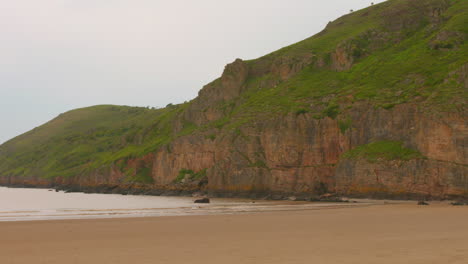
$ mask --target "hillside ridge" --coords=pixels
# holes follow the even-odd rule
[[[346,15],[328,24],[324,30],[309,38],[254,60],[237,59],[226,66],[221,77],[204,86],[193,101],[160,109],[106,105],[83,108],[64,113],[47,123],[0,145],[0,184],[14,186],[52,186],[104,192],[126,192],[184,194],[207,192],[218,195],[236,195],[265,196],[273,193],[313,196],[330,193],[368,197],[424,197],[444,198],[468,196],[466,107],[468,86],[467,24],[468,2],[459,0],[391,0]]]

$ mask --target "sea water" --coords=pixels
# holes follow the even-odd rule
[[[347,205],[341,205],[322,203],[277,202],[269,201],[258,201],[235,199],[211,199],[211,204],[194,204],[194,197],[171,197],[136,195],[102,194],[67,193],[50,189],[8,188],[0,186],[0,221],[58,220],[66,219],[104,218],[127,217],[145,217],[191,215],[224,214],[247,213],[271,211],[299,210],[328,208]]]

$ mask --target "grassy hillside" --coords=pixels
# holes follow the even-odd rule
[[[299,57],[311,53],[324,60],[326,66],[330,64],[330,55],[340,43],[347,43],[350,47],[351,55],[356,62],[350,70],[339,71],[326,67],[308,66],[297,75],[271,89],[253,89],[245,94],[242,106],[237,109],[236,113],[277,111],[282,112],[298,111],[304,109],[309,112],[308,106],[312,103],[324,104],[324,111],[317,113],[319,118],[330,114],[329,110],[335,108],[338,112],[345,101],[369,100],[378,107],[390,108],[399,103],[416,102],[438,110],[461,111],[466,102],[467,96],[466,88],[456,72],[468,62],[468,51],[466,39],[468,32],[468,1],[405,1],[391,1],[347,15],[329,24],[323,32],[315,36],[266,56],[259,60],[273,60],[278,56]],[[442,15],[440,24],[434,26],[423,13],[446,2],[451,2],[450,7]],[[275,78],[271,76],[265,75],[247,80],[252,88],[260,87],[265,78]],[[453,32],[447,39],[437,40],[441,32]]]
[[[355,103],[367,102],[374,107],[392,109],[395,105],[405,103],[416,103],[429,112],[464,112],[467,100],[466,76],[463,69],[468,64],[468,51],[466,39],[468,32],[468,0],[391,0],[344,16],[328,25],[322,32],[310,38],[257,59],[244,62],[252,69],[244,84],[244,92],[238,97],[206,105],[223,113],[220,119],[197,125],[184,117],[194,101],[157,110],[132,107],[105,105],[73,110],[0,146],[0,175],[25,176],[35,175],[44,177],[69,176],[89,172],[128,157],[138,157],[156,150],[181,136],[208,131],[207,137],[215,138],[219,134],[231,131],[254,119],[269,118],[293,112],[297,114],[310,113],[316,118],[342,118],[340,125],[344,131],[348,125],[345,117],[340,117],[345,110],[350,111]],[[275,63],[292,69],[297,65],[307,64],[286,79],[270,70]],[[215,80],[212,85],[216,85],[221,80]]]
[[[96,169],[103,165],[109,164],[124,157],[142,155],[152,151],[170,140],[171,126],[171,119],[180,110],[182,106],[155,110],[143,108],[107,105],[102,105],[70,111],[61,115],[47,123],[5,143],[0,149],[0,170],[2,174],[13,175],[44,175],[48,177],[61,176],[69,176]]]

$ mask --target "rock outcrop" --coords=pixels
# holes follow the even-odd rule
[[[142,167],[151,168],[151,173],[154,183],[140,186],[141,188],[156,189],[235,193],[239,194],[264,193],[281,193],[314,194],[330,192],[351,196],[397,198],[450,198],[466,196],[468,191],[467,142],[468,128],[465,115],[451,115],[444,119],[425,114],[415,105],[400,105],[391,110],[369,108],[365,105],[361,105],[349,113],[351,124],[346,131],[340,129],[338,120],[327,118],[318,121],[308,114],[298,115],[290,114],[282,118],[260,121],[243,128],[236,134],[231,134],[212,140],[200,135],[193,135],[182,137],[170,144],[169,148],[165,148],[141,158],[126,161],[126,167],[130,167],[137,171]],[[127,185],[123,183],[126,176],[115,166],[87,175],[81,175],[65,179],[57,178],[50,182],[42,178],[1,177],[0,183],[4,185],[112,186]],[[408,147],[419,150],[423,158],[404,160],[380,160],[372,162],[362,158],[344,158],[343,154],[351,149],[380,140],[392,140],[402,142]],[[179,172],[185,169],[190,169],[196,172],[206,170],[206,184],[191,186],[173,183]]]
[[[46,175],[38,159],[29,158],[24,168],[17,170],[8,167],[9,174],[0,174],[0,184],[11,186],[52,186],[77,190],[117,193],[140,193],[158,195],[166,195],[199,193],[226,196],[245,195],[253,197],[293,197],[303,200],[307,195],[315,197],[341,195],[365,197],[428,199],[468,198],[468,119],[465,111],[468,67],[464,59],[449,53],[466,49],[466,33],[442,28],[449,15],[444,15],[450,5],[451,1],[419,0],[415,1],[390,1],[367,10],[346,16],[328,25],[326,29],[305,43],[300,43],[253,61],[236,60],[226,66],[221,77],[201,89],[197,98],[181,107],[168,108],[151,125],[122,136],[120,149],[130,145],[136,148],[146,142],[155,142],[152,148],[122,156],[115,155],[115,145],[111,155],[120,157],[90,169],[91,161],[74,165],[84,169],[70,176]],[[379,79],[378,70],[393,55],[387,50],[396,45],[399,56],[408,56],[402,43],[414,32],[426,36],[411,48],[426,56],[437,54],[441,60],[449,58],[453,64],[449,67],[419,69],[419,65],[404,65],[408,71],[390,78]],[[323,41],[318,44],[312,42],[347,24],[362,24],[360,19],[371,16],[382,17],[377,27],[369,27],[335,42],[336,34],[332,36],[334,47],[324,47]],[[13,163],[11,158],[17,150],[13,142],[0,149],[0,160]],[[319,78],[314,77],[314,84],[307,81],[313,72],[323,72],[323,78],[330,78],[325,87],[318,87]],[[369,58],[370,61],[359,76],[350,74],[356,65]],[[103,133],[125,133],[131,125]],[[380,52],[388,57],[379,60],[371,56]],[[276,100],[263,107],[264,101],[272,97]],[[282,104],[282,111],[276,111],[275,103]],[[65,138],[71,142],[83,136]],[[91,132],[92,136],[98,138],[103,135]],[[404,59],[398,59],[398,67],[404,63]],[[363,79],[372,74],[377,75],[372,79]],[[74,157],[72,151],[65,161]],[[433,102],[439,103],[438,107],[431,107]],[[347,81],[356,82],[352,87]],[[375,89],[376,82],[382,85]],[[385,146],[381,150],[374,146]]]

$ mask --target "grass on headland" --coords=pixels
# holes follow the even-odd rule
[[[352,128],[351,120],[347,119],[346,111],[351,111],[354,103],[362,101],[373,107],[391,110],[394,106],[404,103],[416,103],[425,111],[463,111],[468,95],[457,70],[468,63],[467,25],[468,1],[460,0],[392,0],[347,15],[329,24],[324,31],[310,38],[257,59],[245,62],[250,66],[267,65],[267,70],[249,76],[240,96],[219,104],[219,109],[223,116],[217,120],[198,126],[189,120],[184,120],[184,113],[191,104],[169,105],[165,109],[103,105],[73,110],[0,146],[0,175],[15,176],[69,177],[87,173],[114,165],[125,159],[140,157],[168,146],[176,138],[206,131],[204,138],[215,142],[229,133],[240,134],[239,128],[267,118],[275,118],[292,113],[298,117],[310,115],[317,119],[329,118],[336,119],[342,134]],[[405,159],[419,156],[398,142],[382,141],[359,147],[346,154],[350,157],[366,157],[372,159]],[[287,80],[281,80],[268,69],[273,61],[298,61],[312,53],[315,61]],[[347,70],[337,71],[331,66],[331,55],[342,42],[349,44],[354,66]],[[449,9],[443,13],[439,24],[432,24],[424,13],[428,7],[435,7],[451,2]],[[129,181],[152,182],[146,170],[129,175]],[[454,33],[453,37],[433,43],[441,31]],[[392,28],[403,24],[407,25],[399,31]],[[375,32],[377,37],[376,42],[369,41]],[[399,41],[382,41],[379,36],[390,39]],[[323,63],[320,67],[316,63],[320,58]],[[402,12],[397,17],[393,12]],[[174,131],[177,123],[179,131]],[[260,162],[255,166],[264,166]]]
[[[366,159],[371,162],[376,162],[379,160],[406,160],[425,158],[419,151],[412,149],[404,147],[402,142],[394,141],[377,141],[368,144],[359,146],[343,154],[341,158],[350,159],[357,159],[362,158]]]

